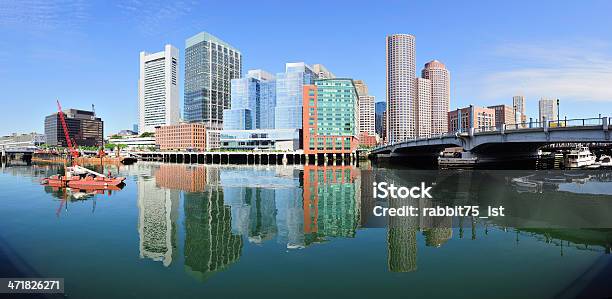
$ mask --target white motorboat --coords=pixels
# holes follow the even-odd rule
[[[566,168],[582,168],[593,165],[596,161],[596,157],[590,151],[588,147],[579,147],[572,150],[566,155],[564,163]]]

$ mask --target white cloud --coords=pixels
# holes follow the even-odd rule
[[[588,42],[561,46],[552,44],[528,45],[519,45],[515,44],[507,45],[494,50],[491,59],[503,66],[498,69],[481,72],[479,82],[482,98],[507,98],[512,95],[522,94],[530,98],[539,98],[543,96],[547,96],[575,101],[612,101],[612,52],[608,44]]]
[[[88,19],[88,5],[86,1],[82,0],[73,1],[65,0],[60,1],[30,0],[15,1],[7,0],[0,0],[0,27],[7,26],[17,28],[21,30],[26,29],[33,31],[49,30],[61,28],[63,30],[68,30],[81,24]]]
[[[148,1],[136,0],[129,0],[116,5],[119,10],[127,17],[136,24],[136,28],[146,35],[156,35],[162,32],[168,31],[168,28],[181,22],[195,18],[194,16],[187,17],[198,5],[198,1],[162,1],[152,0]]]

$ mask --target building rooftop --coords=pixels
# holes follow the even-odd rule
[[[241,52],[237,49],[228,43],[209,33],[203,31],[187,39],[185,44],[186,48],[190,47],[203,41],[210,41],[215,43],[220,44],[240,54]]]
[[[437,60],[431,60],[425,64],[425,68],[428,69],[435,68],[444,69],[446,68],[444,64],[441,62]]]

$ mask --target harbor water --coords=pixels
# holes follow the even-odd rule
[[[67,298],[216,298],[245,297],[336,298],[340,297],[365,298],[384,296],[422,298],[481,298],[571,298],[577,296],[599,297],[610,296],[612,226],[608,223],[612,209],[612,174],[608,171],[486,171],[382,169],[375,166],[252,166],[163,164],[151,162],[140,162],[127,166],[91,166],[98,171],[127,177],[125,187],[118,191],[93,193],[40,186],[40,179],[62,171],[62,167],[51,165],[5,166],[0,173],[0,260],[2,277],[64,277]],[[420,181],[432,186],[435,202],[458,205],[505,206],[507,217],[446,217],[440,221],[421,218],[405,226],[392,226],[392,220],[382,220],[372,215],[372,208],[380,203],[372,195],[372,186],[377,181],[394,182],[399,185],[417,185]]]

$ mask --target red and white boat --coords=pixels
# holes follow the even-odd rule
[[[54,175],[48,178],[42,179],[42,184],[54,187],[68,187],[78,189],[87,189],[91,190],[96,189],[101,190],[108,189],[119,186],[124,183],[125,177],[114,177],[106,176],[81,166],[76,165],[67,168],[66,175],[63,176],[59,175]]]

